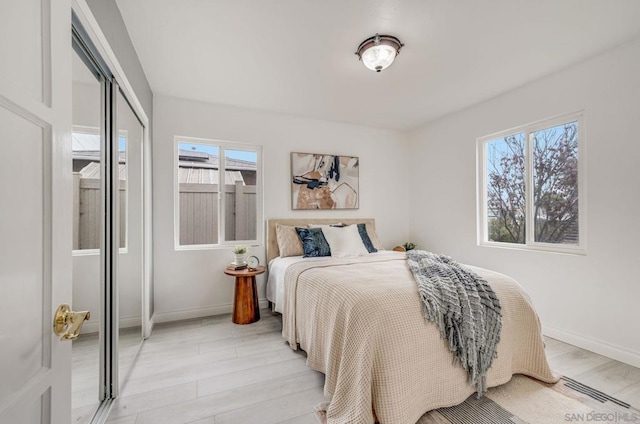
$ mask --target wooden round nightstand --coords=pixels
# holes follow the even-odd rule
[[[238,270],[224,269],[225,274],[235,277],[235,290],[233,311],[232,318],[232,322],[238,324],[249,324],[258,321],[260,318],[256,281],[255,276],[264,273],[266,269],[263,265],[251,270],[247,269]]]

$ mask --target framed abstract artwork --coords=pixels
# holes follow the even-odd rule
[[[291,158],[292,209],[297,210],[326,209],[359,209],[359,157],[293,152]]]

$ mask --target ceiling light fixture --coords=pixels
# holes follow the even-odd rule
[[[367,68],[379,72],[392,64],[395,58],[400,52],[401,48],[404,46],[397,37],[386,35],[375,34],[375,35],[363,41],[359,46],[355,53]]]

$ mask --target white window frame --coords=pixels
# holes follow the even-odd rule
[[[538,121],[481,137],[477,139],[477,179],[478,183],[477,200],[477,242],[479,246],[524,250],[541,251],[582,255],[587,253],[586,225],[587,221],[586,210],[586,173],[584,172],[586,160],[585,126],[584,111],[580,111]],[[574,121],[578,122],[578,210],[579,241],[577,245],[536,242],[534,238],[534,229],[535,221],[533,215],[533,152],[532,133]],[[524,244],[492,241],[488,240],[488,199],[487,188],[488,178],[487,155],[487,144],[491,141],[524,132],[526,157],[525,178],[526,209],[525,224],[526,239]]]
[[[174,136],[174,162],[173,166],[174,178],[174,250],[196,250],[227,249],[231,246],[240,244],[252,247],[258,247],[262,245],[263,235],[263,201],[262,146],[254,144],[183,136]],[[218,193],[218,244],[204,244],[180,245],[180,206],[178,173],[179,165],[179,143],[187,143],[200,144],[218,147],[219,163],[219,187],[224,187],[225,168],[226,164],[225,155],[226,150],[255,152],[257,154],[256,175],[256,239],[250,240],[225,240],[225,215],[226,201],[225,197]]]

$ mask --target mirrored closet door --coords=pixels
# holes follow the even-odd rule
[[[124,92],[120,90],[117,80],[74,14],[72,73],[73,107],[72,166],[74,194],[72,211],[73,219],[73,310],[90,310],[90,319],[85,323],[80,337],[73,341],[72,384],[72,422],[84,424],[104,422],[110,402],[125,388],[136,356],[143,340],[143,310],[144,286],[143,266],[145,262],[144,235],[144,197],[143,170],[145,128]]]
[[[105,260],[102,239],[104,207],[104,186],[105,128],[103,122],[104,109],[102,104],[106,87],[106,79],[81,48],[75,48],[72,59],[72,116],[73,130],[72,134],[73,218],[73,309],[77,311],[90,310],[90,319],[84,323],[81,336],[73,341],[72,384],[72,419],[78,423],[89,423],[104,398],[101,382],[101,341],[103,337],[102,294],[101,263]]]
[[[143,289],[143,180],[143,140],[144,128],[121,91],[117,91],[116,97],[118,140],[119,147],[120,211],[120,241],[121,247],[118,262],[118,314],[119,334],[117,359],[118,363],[118,377],[120,389],[124,389],[142,339],[143,317],[142,299]]]

